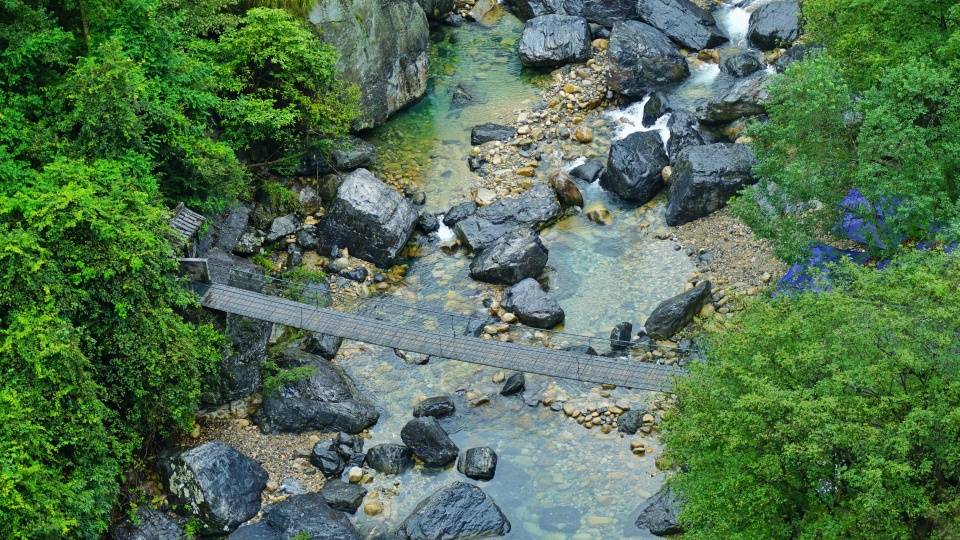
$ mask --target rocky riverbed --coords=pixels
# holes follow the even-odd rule
[[[369,82],[363,127],[379,125],[330,159],[308,162],[302,176],[287,183],[298,193],[300,208],[281,212],[264,204],[234,209],[215,224],[199,252],[256,276],[268,271],[298,276],[297,298],[380,316],[431,331],[465,331],[483,339],[521,342],[673,365],[695,360],[698,328],[723,324],[739,307],[741,298],[759,293],[784,272],[781,262],[724,205],[731,194],[751,183],[752,157],[742,133],[748,118],[762,115],[763,90],[772,74],[803,51],[785,49],[796,36],[787,8],[769,11],[771,19],[750,20],[760,4],[742,3],[700,7],[682,0],[569,4],[517,0],[512,8],[526,23],[493,1],[423,2],[377,15],[378,32],[397,23],[403,9],[418,12],[416,23],[378,48],[377,63],[406,50],[414,68],[392,78],[406,83],[384,89],[368,65],[353,75]],[[316,538],[505,536],[512,538],[616,538],[676,531],[672,501],[659,491],[666,479],[657,432],[671,397],[648,392],[520,374],[225,318],[219,321],[232,341],[221,384],[184,446],[201,449],[169,460],[167,486],[199,516],[208,511],[201,500],[234,497],[245,501],[213,522],[254,520],[234,533],[236,538],[273,538],[288,532],[289,516],[322,516],[303,530]],[[224,462],[246,492],[202,481]],[[297,370],[298,377],[265,389],[264,365]],[[316,9],[310,19],[320,27],[338,18]],[[365,30],[359,18],[343,39]],[[427,42],[421,25],[433,25]]]

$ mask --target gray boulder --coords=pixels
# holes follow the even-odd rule
[[[360,540],[361,536],[350,521],[346,514],[333,509],[326,503],[321,493],[308,493],[299,495],[294,495],[264,508],[260,522],[239,528],[230,535],[228,540],[291,540],[304,537],[313,540]]]
[[[477,204],[471,201],[467,201],[456,205],[450,208],[443,216],[443,223],[450,228],[458,222],[474,214],[477,209]]]
[[[270,229],[266,237],[266,243],[272,243],[288,235],[294,234],[297,230],[299,223],[295,215],[291,214],[290,215],[280,216],[274,219],[271,224]]]
[[[412,513],[402,522],[397,532],[400,538],[412,540],[430,540],[444,538],[476,538],[506,535],[511,529],[510,523],[493,499],[476,486],[462,482],[455,482],[436,492],[419,503]]]
[[[361,130],[381,124],[393,113],[423,95],[426,89],[428,77],[429,28],[425,10],[414,0],[395,0],[388,2],[376,0],[333,0],[314,3],[308,17],[321,39],[333,46],[339,52],[338,72],[343,81],[357,84],[361,93],[361,116],[354,127]]]
[[[366,464],[378,472],[386,474],[399,474],[409,469],[413,464],[413,455],[410,449],[406,446],[399,444],[389,443],[372,446],[366,453]]]
[[[704,144],[704,140],[700,132],[700,123],[698,118],[694,114],[684,111],[673,111],[668,121],[667,126],[670,133],[670,137],[667,144],[669,156],[672,162],[682,148],[693,145],[700,145]]]
[[[669,164],[660,136],[656,131],[634,133],[614,142],[611,146],[606,167],[600,178],[600,186],[615,193],[625,200],[643,204],[654,198],[664,186],[661,174],[662,169]]]
[[[380,266],[388,266],[394,263],[411,235],[419,215],[417,208],[399,193],[388,186],[367,170],[360,168],[348,174],[338,189],[336,197],[321,224],[321,235],[326,249],[334,245],[348,248],[352,255]]]
[[[629,322],[625,321],[615,325],[610,334],[610,346],[613,351],[624,351],[630,348],[632,337],[632,331],[633,325]]]
[[[689,76],[689,68],[686,61],[677,48],[665,34],[653,27],[639,21],[629,20],[616,23],[613,27],[609,43],[609,53],[611,64],[608,81],[611,88],[621,94],[638,100],[657,87],[681,81]]]
[[[530,67],[554,67],[573,62],[583,61],[590,57],[591,49],[591,36],[588,23],[585,18],[565,15],[543,15],[526,21],[518,46],[518,52],[521,63]]]
[[[684,328],[709,300],[711,292],[711,285],[709,281],[703,281],[697,286],[690,290],[665,300],[658,305],[645,322],[645,330],[652,339],[663,340],[668,339]]]
[[[469,478],[476,480],[490,480],[494,477],[496,469],[498,457],[494,450],[489,447],[478,447],[467,449],[458,459],[457,466],[457,470]]]
[[[596,159],[591,159],[576,167],[570,171],[570,175],[575,178],[588,183],[591,183],[598,179],[603,170],[604,166],[603,161]]]
[[[179,523],[165,513],[145,506],[136,509],[136,520],[126,518],[111,527],[108,535],[111,540],[179,540],[185,537],[185,532]]]
[[[478,253],[470,265],[470,276],[476,280],[492,283],[511,285],[524,279],[539,276],[548,261],[548,251],[537,233],[525,228],[511,231]]]
[[[491,204],[480,208],[473,214],[458,221],[454,229],[459,239],[467,248],[476,252],[499,240],[509,232],[522,227],[538,230],[552,221],[561,213],[562,208],[553,189],[545,184],[538,184],[517,197],[499,199]]]
[[[455,404],[450,397],[445,395],[426,398],[416,405],[413,411],[413,416],[416,417],[428,416],[436,418],[444,417],[453,414],[456,410]]]
[[[310,462],[321,471],[325,478],[332,478],[340,476],[345,466],[343,458],[335,447],[326,442],[321,441],[315,444],[311,452],[310,458]]]
[[[474,126],[471,130],[471,144],[477,146],[490,141],[507,141],[513,138],[516,132],[514,126],[492,123],[485,123]]]
[[[718,143],[714,144],[688,147],[681,151],[674,162],[670,185],[669,200],[666,211],[666,223],[671,226],[679,225],[710,214],[725,206],[728,200],[745,186],[754,183],[752,168],[755,162],[754,155],[749,146],[741,144]]]
[[[682,503],[669,485],[665,485],[659,491],[644,502],[641,506],[640,513],[636,521],[636,526],[642,529],[649,530],[651,534],[658,536],[667,536],[680,534],[684,531],[679,522],[679,515],[682,507]]]
[[[800,36],[801,7],[799,2],[795,0],[777,0],[760,6],[750,16],[747,36],[751,44],[762,50],[769,50],[780,47],[787,47]]]
[[[629,0],[511,0],[512,10],[523,20],[550,14],[557,14],[583,17],[589,22],[604,27],[610,27],[616,22],[622,20],[636,18],[636,2]]]
[[[617,420],[618,427],[618,431],[628,434],[635,434],[643,424],[642,417],[645,413],[645,411],[638,409],[630,409],[619,416]]]
[[[266,471],[256,462],[222,441],[212,441],[161,460],[161,468],[169,492],[174,500],[188,513],[198,518],[204,531],[212,534],[230,532],[255,515],[260,509],[262,491],[266,485],[268,476]]]
[[[310,430],[335,431],[357,433],[375,424],[380,415],[373,405],[362,396],[339,366],[312,355],[291,348],[284,351],[280,367],[308,367],[311,373],[305,378],[286,383],[276,390],[267,394],[253,418],[264,433],[299,433]]]
[[[436,419],[428,416],[411,419],[401,430],[401,438],[403,442],[413,453],[417,457],[429,467],[444,467],[457,458],[459,450]]]
[[[371,166],[375,163],[377,155],[376,147],[371,143],[356,137],[350,137],[344,146],[336,148],[332,153],[334,168],[339,171],[350,171],[362,167],[367,167]]]
[[[367,493],[366,489],[359,485],[345,482],[339,479],[330,479],[324,485],[319,492],[323,497],[325,501],[331,508],[352,514],[356,512]]]
[[[267,348],[272,329],[272,323],[231,314],[224,314],[216,319],[218,327],[222,329],[227,341],[227,346],[222,354],[219,369],[219,376],[214,378],[204,389],[202,396],[203,403],[207,405],[218,405],[246,397],[260,389],[262,363],[267,357]]]
[[[638,15],[640,19],[661,31],[680,46],[693,50],[715,47],[727,41],[726,37],[718,28],[712,14],[689,0],[638,0],[637,6]]]
[[[503,308],[515,314],[522,323],[538,328],[551,328],[564,320],[564,312],[557,301],[549,296],[534,278],[526,278],[509,288],[504,295],[502,304]]]
[[[706,103],[702,116],[704,121],[710,123],[720,123],[731,122],[741,118],[765,114],[764,102],[768,97],[767,87],[770,75],[763,69],[745,78],[738,80],[726,91]]]

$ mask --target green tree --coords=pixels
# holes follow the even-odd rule
[[[908,538],[956,535],[960,505],[960,352],[960,257],[920,253],[903,257],[882,272],[852,266],[835,269],[835,288],[827,293],[768,298],[750,305],[736,320],[736,330],[711,337],[707,362],[693,366],[690,375],[677,385],[678,405],[664,423],[664,440],[672,459],[683,466],[674,483],[686,501],[681,517],[692,538]]]

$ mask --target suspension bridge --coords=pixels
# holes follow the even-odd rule
[[[427,309],[384,298],[370,298],[357,302],[354,311],[332,308],[329,292],[319,286],[285,280],[203,259],[182,259],[182,267],[191,278],[205,308],[355,341],[428,355],[432,357],[468,362],[503,369],[593,383],[610,384],[630,388],[669,392],[675,379],[685,373],[680,367],[645,362],[629,357],[599,356],[583,352],[590,343],[609,345],[609,340],[594,337],[552,332],[547,333],[558,345],[574,343],[580,346],[579,350],[568,350],[476,337],[488,318]]]

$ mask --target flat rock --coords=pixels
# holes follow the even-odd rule
[[[366,489],[359,485],[345,482],[339,479],[331,479],[327,481],[319,492],[323,497],[325,501],[331,508],[352,514],[358,509],[367,493]]]
[[[471,131],[471,144],[477,146],[490,141],[508,141],[514,137],[516,130],[513,126],[493,123],[485,123],[474,126]]]

